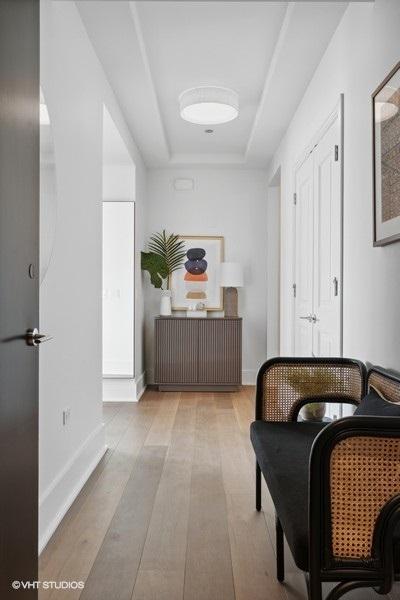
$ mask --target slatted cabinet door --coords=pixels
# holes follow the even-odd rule
[[[196,384],[198,381],[198,320],[185,318],[159,318],[155,320],[155,382],[163,384]]]
[[[198,367],[198,380],[199,384],[231,385],[241,385],[241,380],[242,363],[241,356],[241,346],[242,324],[241,319],[235,318],[231,319],[209,318],[210,319],[199,320],[199,344]]]

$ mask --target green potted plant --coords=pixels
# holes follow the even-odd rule
[[[175,234],[167,234],[164,229],[162,232],[158,232],[151,235],[148,245],[148,252],[141,251],[141,268],[149,273],[151,282],[154,287],[161,290],[160,315],[165,316],[171,315],[171,290],[168,288],[171,274],[182,267],[186,253],[184,246],[185,242],[179,239],[179,236]]]
[[[323,399],[323,393],[319,390],[325,390],[325,394],[329,394],[329,391],[337,388],[337,378],[335,374],[326,370],[316,370],[305,367],[300,367],[287,374],[289,384],[304,398],[310,398]],[[306,420],[321,422],[325,416],[326,408],[326,403],[317,401],[305,405],[302,409],[302,417]]]

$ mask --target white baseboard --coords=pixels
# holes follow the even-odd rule
[[[43,551],[49,540],[97,465],[107,450],[104,435],[104,425],[102,422],[88,437],[46,489],[39,499],[39,554]]]
[[[136,397],[139,402],[140,399],[145,391],[147,386],[146,379],[146,374],[144,371],[136,380]]]
[[[242,373],[242,384],[245,385],[256,385],[256,382],[258,370],[255,370],[251,369],[249,370],[243,370]]]
[[[103,377],[103,401],[110,402],[131,402],[138,401],[143,394],[146,388],[145,379],[145,373],[143,372],[137,379],[129,378]]]

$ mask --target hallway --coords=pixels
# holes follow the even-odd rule
[[[274,533],[274,512],[264,486],[264,514],[254,511],[254,458],[247,432],[254,413],[254,387],[244,387],[240,392],[228,394],[196,393],[158,393],[150,389],[139,403],[109,403],[104,406],[108,450],[47,546],[40,559],[40,579],[51,581],[86,581],[85,590],[42,590],[39,599],[128,600],[306,600],[304,577],[295,567],[287,550],[287,578],[284,587],[275,580]],[[368,600],[377,597],[373,591],[362,590],[347,595],[348,600]]]

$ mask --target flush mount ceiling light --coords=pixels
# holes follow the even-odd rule
[[[213,125],[226,123],[237,118],[239,111],[239,103],[238,94],[234,91],[227,88],[211,86],[193,88],[186,90],[179,95],[180,109],[180,114],[183,119],[192,123],[203,125]]]

